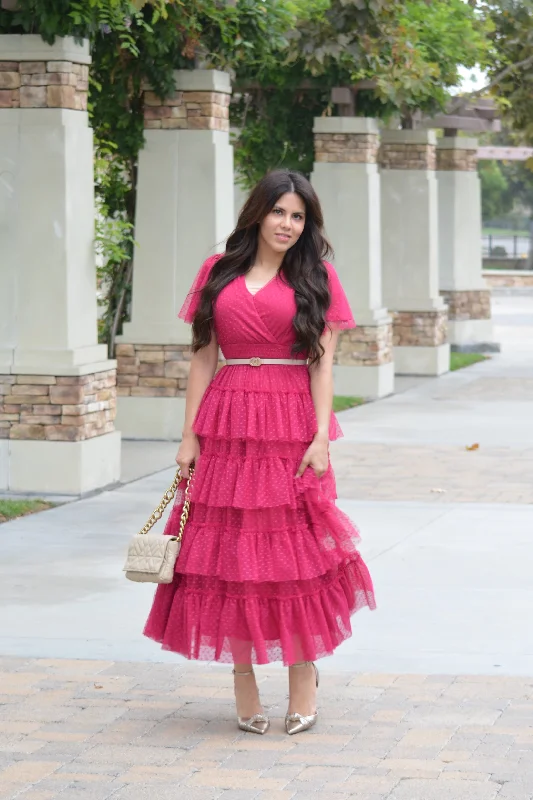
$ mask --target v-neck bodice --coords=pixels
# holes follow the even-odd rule
[[[291,349],[296,337],[293,325],[296,308],[293,289],[289,286],[276,274],[254,294],[247,289],[244,275],[239,276],[228,284],[220,293],[214,302],[214,327],[220,347],[225,358],[245,358],[255,356],[277,358],[292,358]]]
[[[255,292],[251,292],[246,283],[246,273],[241,276],[245,289],[252,297],[254,297],[260,292],[268,286],[272,281],[276,280],[279,276],[279,271],[277,271],[267,282],[258,288]]]
[[[223,288],[213,303],[214,329],[224,358],[247,358],[255,356],[267,358],[307,358],[307,352],[293,353],[292,348],[296,338],[293,322],[297,309],[294,289],[286,282],[282,270],[278,272],[253,295],[247,288],[244,274],[239,275]],[[324,261],[327,269],[331,296],[331,303],[326,315],[326,321],[332,329],[354,328],[355,324],[348,301],[333,266]],[[198,273],[179,313],[179,317],[190,323],[197,309],[202,288],[208,280],[211,269],[220,256],[214,256],[206,261]]]

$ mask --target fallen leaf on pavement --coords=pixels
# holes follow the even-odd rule
[[[479,444],[477,443],[475,443],[469,446],[466,446],[466,450],[469,451],[475,451],[479,449]]]

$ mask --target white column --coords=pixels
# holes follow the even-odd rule
[[[334,262],[352,308],[358,328],[341,333],[334,366],[335,390],[337,394],[376,398],[391,394],[394,388],[394,367],[392,361],[392,330],[391,319],[382,303],[380,220],[380,182],[377,163],[379,142],[377,121],[367,118],[327,117],[315,119],[315,162],[311,181],[319,196],[324,214],[326,231],[335,251]]]
[[[234,228],[236,224],[241,211],[249,195],[249,191],[241,186],[241,185],[238,181],[237,169],[234,172]],[[240,135],[240,129],[232,127],[230,130],[230,142],[237,142]]]
[[[381,157],[383,280],[384,303],[394,313],[394,359],[397,374],[438,375],[448,371],[450,350],[446,330],[446,307],[439,293],[438,252],[438,210],[437,183],[435,175],[436,149],[436,137],[434,131],[386,130],[382,133]]]
[[[222,249],[234,225],[233,151],[229,141],[229,103],[231,88],[229,74],[215,70],[176,71],[176,93],[163,101],[149,90],[145,92],[145,149],[140,153],[135,236],[137,243],[133,273],[132,318],[117,341],[119,403],[116,424],[127,438],[179,439],[183,423],[185,389],[190,357],[190,326],[176,317],[196,273],[207,256]]]
[[[239,216],[241,211],[245,204],[249,196],[249,192],[242,187],[241,185],[236,183],[234,186],[234,224],[236,225]]]
[[[492,351],[500,349],[493,341],[493,328],[491,316],[491,293],[482,276],[482,260],[481,187],[477,169],[477,140],[464,137],[446,137],[439,140],[437,150],[438,203],[439,211],[439,260],[441,293],[448,306],[448,321],[449,337],[453,349],[465,351]]]
[[[4,408],[1,417],[0,490],[78,494],[117,481],[120,467],[120,436],[113,429],[115,362],[107,358],[107,348],[97,343],[96,277],[94,251],[93,141],[86,110],[89,55],[88,43],[78,44],[71,39],[57,39],[52,47],[35,35],[0,35],[0,60],[3,64],[0,118],[0,252],[3,256],[0,283],[0,386]]]

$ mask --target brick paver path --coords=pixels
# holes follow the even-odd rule
[[[30,800],[145,800],[216,800],[520,800],[533,797],[533,679],[434,675],[354,675],[323,672],[320,690],[320,721],[312,731],[290,738],[282,731],[286,701],[286,674],[279,669],[257,668],[263,699],[272,716],[272,727],[265,737],[238,732],[235,722],[230,670],[202,664],[172,665],[0,658],[0,797]]]
[[[397,501],[501,503],[533,504],[533,448],[488,448],[481,444],[478,450],[467,450],[475,441],[468,442],[462,447],[400,445],[362,442],[358,443],[345,443],[340,440],[330,445],[331,460],[335,471],[338,496],[355,500]]]

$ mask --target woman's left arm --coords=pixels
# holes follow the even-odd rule
[[[329,428],[333,401],[333,359],[337,344],[338,336],[338,330],[327,330],[319,340],[325,351],[319,362],[309,366],[311,391],[314,405],[317,423],[317,431],[310,445],[306,451],[295,477],[300,477],[308,466],[312,467],[317,477],[321,477],[327,471],[328,465]]]

